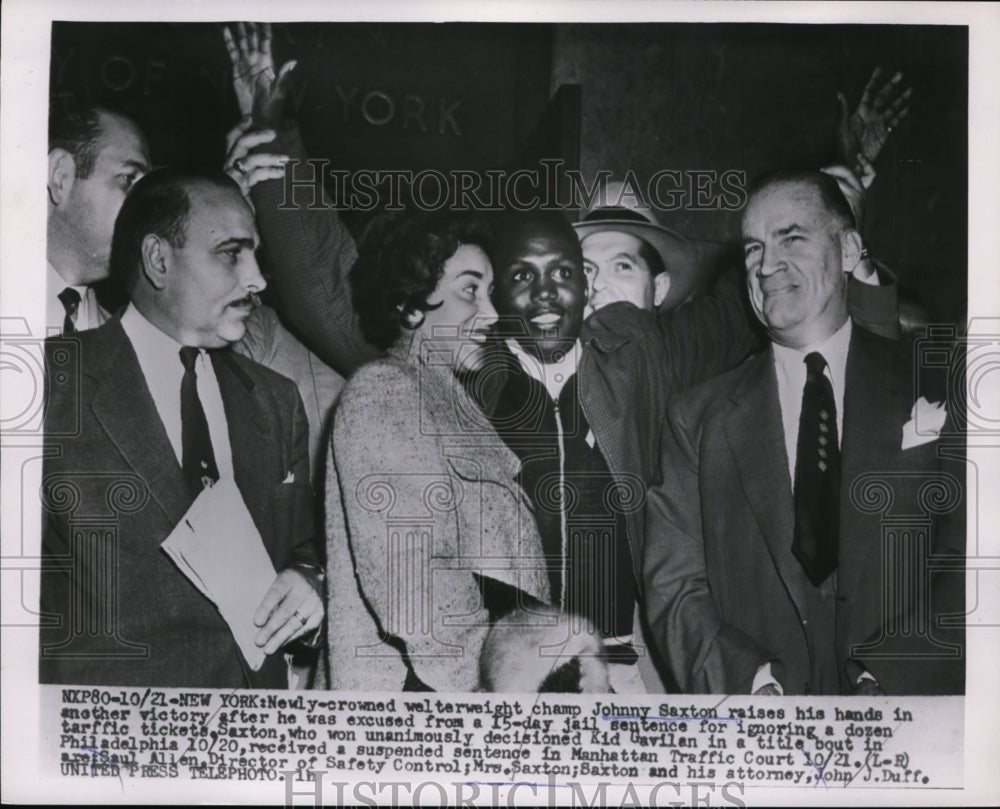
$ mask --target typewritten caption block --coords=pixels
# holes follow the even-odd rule
[[[962,784],[964,697],[891,699],[726,697],[661,695],[600,697],[516,695],[364,695],[323,692],[284,692],[43,686],[42,761],[47,772],[69,778],[144,779],[167,778],[273,782],[427,780],[479,783],[547,782],[558,784],[609,782],[639,784],[698,781],[823,789],[873,787],[959,788]]]

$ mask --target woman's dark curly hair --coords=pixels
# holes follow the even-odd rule
[[[414,328],[410,320],[415,313],[424,313],[438,307],[427,303],[442,277],[444,264],[463,245],[476,245],[489,254],[491,243],[490,231],[484,222],[472,216],[446,212],[433,213],[380,215],[370,224],[361,241],[359,256],[351,272],[353,306],[358,313],[362,332],[369,343],[385,351],[400,338],[404,328]]]

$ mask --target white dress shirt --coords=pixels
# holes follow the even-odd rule
[[[838,447],[842,441],[843,425],[843,408],[847,358],[852,327],[849,317],[843,326],[823,343],[801,349],[795,349],[772,343],[789,474],[792,488],[794,493],[795,469],[802,398],[807,376],[805,359],[808,354],[818,351],[824,358],[827,364],[823,374],[831,381],[836,408]],[[752,694],[768,683],[775,686],[779,692],[784,693],[774,676],[769,662],[759,667],[751,686]]]
[[[576,373],[582,348],[579,340],[576,340],[570,350],[566,352],[560,361],[552,363],[543,363],[536,357],[526,351],[516,340],[511,338],[506,341],[508,346],[527,374],[541,383],[546,389],[552,399],[557,402],[562,390],[569,378]]]
[[[51,263],[47,263],[46,312],[46,326],[50,333],[54,331],[61,334],[67,311],[57,296],[68,287],[74,289],[80,296],[80,302],[74,321],[77,332],[99,327],[111,317],[98,303],[93,289],[85,285],[74,285],[66,282]]]
[[[183,464],[181,405],[181,386],[184,370],[180,357],[181,344],[149,322],[131,303],[122,314],[121,324],[134,349],[158,414],[163,424],[179,465]],[[197,391],[205,414],[220,479],[233,476],[232,455],[226,416],[221,393],[211,360],[205,351],[201,350],[195,364]]]
[[[778,390],[790,479],[794,490],[795,468],[802,399],[807,373],[804,357],[813,352],[821,353],[826,362],[824,373],[831,382],[836,408],[838,446],[842,438],[843,430],[843,407],[847,357],[852,327],[850,317],[844,325],[823,343],[801,349],[793,349],[773,343],[773,354],[777,374]]]

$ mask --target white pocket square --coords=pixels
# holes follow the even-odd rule
[[[281,483],[285,484],[295,483],[295,476],[294,472],[290,470],[287,474],[285,478]]]
[[[928,402],[926,398],[921,397],[914,405],[911,411],[911,419],[903,426],[901,450],[904,450],[937,440],[947,416],[947,412],[943,402],[935,403]]]

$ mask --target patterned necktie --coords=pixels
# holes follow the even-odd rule
[[[192,496],[196,497],[206,486],[218,480],[219,476],[206,417],[197,390],[197,381],[195,364],[199,354],[199,349],[192,347],[181,347],[180,356],[184,369],[181,387],[182,453],[182,466],[185,479]]]
[[[71,336],[77,333],[76,322],[76,318],[79,308],[82,299],[78,291],[70,287],[66,287],[57,296],[64,308],[65,314],[62,332],[63,336]]]
[[[795,532],[792,551],[815,587],[821,585],[838,565],[839,523],[840,456],[835,401],[831,383],[824,373],[826,362],[821,354],[814,352],[806,356],[807,377],[803,392],[797,447],[794,493],[795,505]]]

